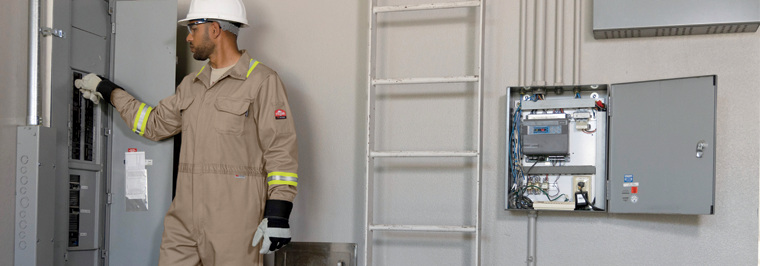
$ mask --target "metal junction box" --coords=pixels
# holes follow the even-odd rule
[[[749,32],[756,32],[760,23],[760,1],[751,0],[604,0],[593,1],[593,30],[595,39],[692,35]]]
[[[678,214],[714,214],[715,190],[715,135],[717,79],[715,75],[664,80],[605,85],[546,87],[507,87],[507,161],[505,207],[509,210],[545,210],[589,212]],[[534,126],[536,118],[567,118],[546,121],[565,121],[566,137],[553,139],[545,138],[538,142],[529,136],[537,130],[540,137],[548,126]],[[569,147],[565,153],[558,149],[536,150],[531,147],[537,143],[549,147]]]

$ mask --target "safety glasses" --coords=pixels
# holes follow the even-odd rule
[[[191,27],[196,25],[213,22],[207,19],[201,19],[188,23],[187,28],[188,26],[188,31],[191,33],[193,33],[193,31]]]

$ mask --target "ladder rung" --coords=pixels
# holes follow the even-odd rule
[[[385,79],[373,79],[373,85],[380,85],[403,84],[411,84],[434,83],[454,83],[471,82],[475,82],[479,81],[479,76],[460,76],[458,77],[438,77],[416,78],[407,78]]]
[[[373,151],[370,153],[371,157],[476,157],[479,153],[476,151]]]
[[[479,6],[481,3],[481,1],[462,1],[464,2],[441,3],[410,5],[388,6],[379,6],[373,8],[374,13],[405,11],[425,10],[440,9],[454,8],[471,7]]]
[[[373,231],[421,231],[444,232],[476,232],[475,226],[445,226],[423,225],[386,225],[378,224],[376,225],[370,225],[369,229]]]

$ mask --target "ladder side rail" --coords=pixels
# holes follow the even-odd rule
[[[484,59],[485,27],[485,0],[480,0],[479,13],[479,30],[478,28],[479,44],[478,60],[479,62],[477,74],[480,78],[478,82],[478,109],[477,149],[478,153],[477,162],[476,200],[477,204],[476,210],[475,233],[476,240],[475,241],[475,266],[481,266],[481,241],[482,197],[481,192],[482,194],[483,150],[483,112],[484,83],[483,79],[484,69]]]
[[[373,222],[374,178],[374,160],[370,153],[374,150],[374,133],[373,135],[375,116],[375,88],[372,82],[376,75],[376,66],[375,68],[376,58],[375,45],[377,36],[376,29],[377,14],[372,11],[377,4],[377,0],[369,0],[369,24],[367,50],[368,48],[367,101],[367,138],[366,161],[365,204],[365,234],[364,257],[365,265],[369,266],[372,265],[373,233],[370,228]]]

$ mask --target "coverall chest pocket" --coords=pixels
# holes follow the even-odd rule
[[[249,101],[225,97],[218,97],[215,103],[216,112],[214,116],[214,126],[216,131],[221,134],[241,135],[243,131],[248,110],[250,105]]]
[[[189,109],[194,99],[194,98],[183,99],[182,101],[179,108],[182,122],[182,130],[185,131],[188,127],[191,121],[190,120],[187,114],[187,109]]]

